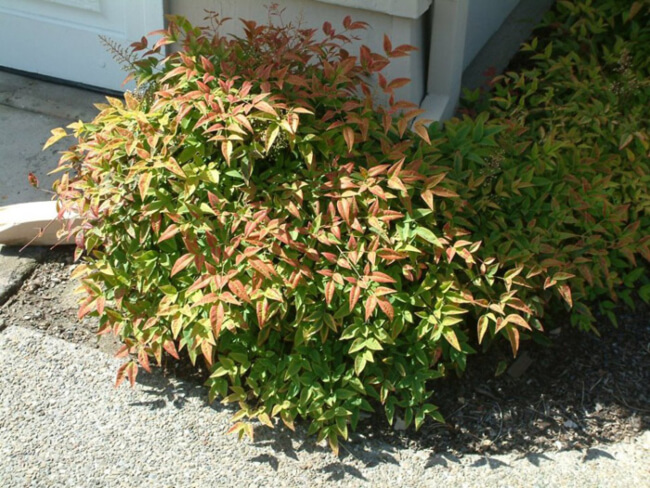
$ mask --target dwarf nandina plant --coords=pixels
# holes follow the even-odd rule
[[[164,351],[175,358],[184,349],[193,363],[200,358],[210,369],[210,397],[240,404],[233,431],[252,435],[252,426],[243,419],[257,419],[271,427],[278,416],[290,428],[298,416],[311,421],[310,432],[327,439],[334,450],[374,399],[383,404],[390,421],[399,408],[407,423],[419,426],[427,414],[440,419],[426,382],[443,375],[445,361],[462,369],[469,348],[461,317],[472,298],[460,290],[453,273],[475,266],[472,254],[481,245],[461,238],[467,233],[445,224],[446,200],[456,196],[445,180],[445,171],[418,154],[416,139],[430,144],[424,121],[411,122],[422,112],[412,105],[394,100],[393,91],[409,80],[386,80],[381,73],[391,58],[407,55],[411,46],[393,46],[386,37],[382,56],[362,45],[357,56],[344,49],[354,31],[366,25],[345,18],[342,34],[325,22],[321,41],[314,30],[244,22],[245,38],[223,37],[213,30],[196,28],[178,16],[150,50],[144,37],[125,58],[133,67],[141,95],[126,93],[124,102],[111,98],[93,122],[71,124],[79,143],[61,157],[60,168],[67,172],[56,185],[61,210],[78,212],[84,223],[70,230],[85,261],[76,271],[87,295],[78,315],[99,314],[101,333],[112,331],[124,341],[123,353],[136,355],[118,372],[118,383],[127,377],[133,382],[140,366],[149,371],[151,357],[160,364]],[[388,107],[377,106],[369,80],[374,76],[388,99]],[[161,59],[161,46],[174,43],[178,50]],[[59,129],[51,141],[66,134]]]

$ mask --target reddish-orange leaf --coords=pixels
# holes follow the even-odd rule
[[[256,305],[256,312],[258,320],[259,327],[262,328],[266,322],[267,318],[268,309],[269,307],[268,302],[265,297],[262,301],[258,301]]]
[[[95,301],[92,297],[88,297],[81,305],[78,311],[78,319],[81,320],[86,315],[96,308],[95,305]]]
[[[381,272],[375,271],[368,277],[372,280],[379,283],[396,283],[396,280],[390,276],[385,273]]]
[[[557,285],[557,281],[553,280],[550,276],[546,278],[544,284],[544,289],[546,289],[555,285],[556,283]]]
[[[514,314],[509,314],[505,319],[506,322],[515,324],[528,330],[532,330],[530,326],[526,320],[522,317],[518,315]]]
[[[367,297],[364,307],[365,307],[365,320],[368,321],[368,320],[374,311],[376,307],[378,302],[377,297],[373,294],[371,294],[371,295]]]
[[[387,92],[387,81],[385,77],[380,73],[378,75],[378,83],[381,88],[386,92]]]
[[[387,55],[391,53],[392,51],[392,44],[389,37],[385,34],[384,35],[383,44],[383,48],[384,50]]]
[[[406,85],[412,81],[408,78],[397,78],[388,83],[388,89],[391,90],[396,89]]]
[[[526,313],[531,314],[533,313],[531,309],[521,300],[517,298],[512,298],[506,303],[506,307],[507,306]]]
[[[137,364],[133,361],[130,361],[127,366],[126,371],[131,387],[135,386],[135,382],[138,372],[138,368]]]
[[[151,373],[151,370],[148,355],[144,348],[140,348],[138,352],[138,361],[143,368],[148,372]]]
[[[348,148],[348,152],[352,152],[353,147],[355,138],[355,134],[353,129],[349,126],[345,126],[342,130],[343,136]]]
[[[452,247],[450,247],[445,250],[445,252],[448,259],[448,262],[451,262],[453,259],[456,253],[456,249]]]
[[[106,300],[104,296],[99,296],[96,301],[96,305],[97,311],[101,317],[103,314],[105,306],[105,302]]]
[[[380,297],[385,295],[394,293],[397,291],[393,289],[384,286],[380,286],[376,288],[375,288],[374,292],[376,296]]]
[[[186,293],[189,294],[195,291],[205,288],[210,282],[213,278],[211,275],[207,274],[199,278],[187,289]]]
[[[165,351],[169,354],[176,359],[180,359],[180,358],[176,349],[176,347],[174,341],[170,339],[168,339],[163,342],[162,346]]]
[[[351,312],[354,308],[360,297],[361,291],[361,289],[358,285],[354,285],[351,289],[349,295],[349,308]]]
[[[502,317],[497,317],[496,322],[495,333],[497,333],[507,326],[508,322]],[[490,309],[494,308],[492,307],[494,306],[490,305]]]
[[[382,174],[385,174],[390,167],[390,165],[388,164],[381,164],[383,165],[379,165],[369,168],[368,171],[368,175],[371,176],[378,176]]]
[[[418,120],[413,126],[413,131],[428,144],[431,144],[431,142],[426,125],[425,124],[432,121],[428,120]]]
[[[398,46],[390,53],[389,57],[394,57],[407,56],[409,52],[419,49],[417,47],[410,45],[404,44]]]
[[[261,101],[260,101],[255,104],[255,108],[256,108],[261,111],[276,116],[278,115],[274,108],[267,102],[263,100]]]
[[[248,261],[253,268],[267,278],[270,279],[276,274],[276,272],[272,265],[263,261],[260,259],[250,259]]]
[[[442,181],[444,180],[447,174],[446,173],[442,173],[430,177],[425,181],[424,185],[426,189],[430,189],[436,186]]]
[[[384,299],[381,299],[377,301],[380,308],[392,322],[393,318],[394,320],[394,310],[392,306],[388,300]]]
[[[339,284],[340,286],[344,286],[344,281],[342,275],[339,273],[334,273],[332,276],[333,279],[335,283]]]
[[[160,236],[157,242],[160,243],[172,237],[180,231],[178,230],[180,230],[176,224],[171,224]]]
[[[185,178],[186,175],[180,166],[174,158],[170,158],[161,164],[170,171],[178,176],[182,177],[180,178]]]
[[[330,305],[331,302],[336,288],[335,284],[333,280],[330,280],[325,287],[325,296],[327,305]]]
[[[212,366],[213,360],[213,346],[207,340],[203,340],[200,347],[201,347],[201,351],[204,358],[209,367]]]
[[[116,359],[117,358],[123,358],[128,356],[130,351],[130,347],[126,345],[123,345],[115,354]]]
[[[350,204],[348,198],[342,198],[337,201],[336,205],[339,213],[346,223],[350,225]]]
[[[172,268],[170,277],[175,275],[184,269],[193,261],[194,257],[191,253],[187,253],[180,257],[179,257]]]
[[[349,27],[350,30],[354,30],[363,29],[367,28],[369,24],[365,22],[361,21],[355,21],[357,22],[352,22]]]
[[[435,187],[430,190],[434,195],[436,195],[442,197],[458,197],[459,195],[455,192],[449,189],[442,187]]]
[[[229,292],[223,292],[225,293],[221,293],[218,297],[218,299],[224,302],[229,303],[235,305],[239,305],[242,303],[237,300],[235,296]]]
[[[400,252],[396,251],[386,248],[380,249],[377,253],[381,258],[388,261],[399,260],[407,258],[408,254],[404,252]]]
[[[251,299],[246,290],[242,282],[238,280],[230,280],[227,284],[229,289],[239,298],[247,303],[251,304]]]
[[[372,61],[372,52],[367,46],[363,45],[360,48],[360,60],[362,65],[367,65],[371,63]]]
[[[210,321],[211,327],[215,340],[219,337],[220,333],[223,323],[225,313],[223,305],[220,301],[217,305],[213,305],[210,310]]]
[[[383,200],[387,200],[387,198],[386,194],[383,190],[379,185],[375,185],[368,188],[370,192],[377,196]]]
[[[197,307],[202,305],[207,304],[213,303],[219,301],[220,297],[220,296],[215,293],[208,293],[208,294],[204,296],[195,303],[194,303],[193,307]]]
[[[568,303],[569,307],[573,307],[572,295],[571,290],[569,286],[565,284],[558,286],[558,290],[563,299]]]
[[[119,387],[120,385],[124,380],[126,376],[126,369],[130,362],[127,362],[120,366],[120,367],[117,372],[115,384],[115,387]]]
[[[519,345],[519,330],[515,327],[507,327],[506,330],[511,346],[513,352],[513,356],[517,357],[516,356],[518,351]]]
[[[152,177],[151,173],[147,171],[140,176],[138,184],[139,192],[142,200],[144,200],[147,192],[149,188]]]
[[[388,181],[388,186],[389,188],[399,190],[405,193],[407,193],[407,189],[403,183],[402,180],[397,177],[393,176],[395,177],[391,177]]]

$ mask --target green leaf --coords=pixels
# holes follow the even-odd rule
[[[638,290],[638,293],[641,299],[646,303],[650,303],[650,284],[647,284],[643,286]]]
[[[432,231],[424,227],[419,226],[415,229],[414,233],[418,236],[437,247],[442,248],[444,247],[439,239],[435,235]]]
[[[48,139],[43,147],[43,151],[44,150],[51,146],[67,135],[66,131],[62,128],[58,128],[51,130],[51,132],[52,136]]]

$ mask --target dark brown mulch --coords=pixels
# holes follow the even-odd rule
[[[650,428],[650,307],[640,302],[635,311],[623,310],[618,311],[619,328],[604,323],[600,327],[602,339],[562,325],[562,319],[546,325],[549,330],[555,327],[550,348],[531,343],[523,344],[521,357],[530,359],[530,365],[518,379],[507,373],[494,377],[497,358],[508,349],[471,357],[463,378],[452,377],[434,383],[434,400],[446,418],[446,425],[427,420],[419,432],[397,430],[387,425],[382,411],[361,423],[356,438],[377,437],[389,444],[431,448],[451,454],[525,452],[579,448],[623,440]],[[71,248],[59,248],[49,254],[45,261],[0,310],[0,329],[10,325],[30,326],[72,342],[90,345],[112,353],[117,349],[115,343],[95,336],[96,320],[78,321],[76,299],[72,292],[77,285],[68,279],[73,265]],[[176,374],[192,381],[201,381],[201,376],[185,363],[172,362],[166,370],[166,374]]]
[[[589,447],[598,444],[624,440],[650,428],[650,306],[640,302],[635,311],[618,310],[619,328],[603,323],[600,327],[602,339],[567,326],[556,328],[551,348],[528,343],[520,357],[520,364],[530,360],[530,366],[516,379],[507,373],[495,378],[494,354],[471,357],[465,377],[444,379],[435,386],[434,403],[438,405],[446,418],[447,424],[427,422],[418,433],[397,433],[382,425],[381,434],[390,443],[396,442],[458,453],[481,453],[532,452]],[[518,372],[515,364],[511,372]]]

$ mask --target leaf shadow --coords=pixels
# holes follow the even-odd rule
[[[448,453],[432,453],[427,462],[424,469],[427,469],[438,466],[443,467],[449,467],[451,463],[456,464],[460,464],[461,460],[457,457],[452,454]]]
[[[268,464],[273,470],[277,472],[279,467],[279,461],[276,457],[269,454],[261,454],[249,460],[252,462]]]
[[[589,448],[585,453],[582,459],[583,463],[601,458],[616,460],[616,458],[611,454],[601,449],[593,448]]]
[[[319,471],[330,475],[327,481],[332,482],[336,482],[344,480],[348,476],[364,481],[368,481],[368,480],[359,469],[339,462],[335,462],[319,469]]]
[[[471,467],[480,467],[488,465],[490,469],[494,470],[503,467],[511,467],[509,464],[493,457],[490,457],[486,455],[479,459],[478,459],[471,464]]]
[[[516,460],[525,459],[531,464],[539,468],[543,461],[554,461],[543,453],[528,453],[516,458]]]

